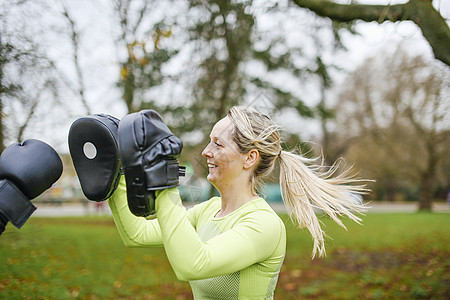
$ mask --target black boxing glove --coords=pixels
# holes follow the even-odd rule
[[[179,185],[179,175],[184,176],[185,167],[179,167],[177,156],[181,153],[183,145],[180,139],[173,135],[173,134],[163,121],[160,115],[154,110],[144,110],[137,113],[133,113],[123,118],[120,123],[118,132],[120,153],[126,181],[127,189],[128,206],[134,215],[145,217],[155,213],[155,191],[177,186]]]
[[[30,201],[38,196],[48,189],[58,180],[62,173],[63,168],[61,159],[54,149],[44,142],[30,138],[22,143],[16,143],[9,146],[4,150],[0,156],[0,235],[8,221],[18,228],[22,227],[36,208]]]
[[[117,132],[119,124],[119,119],[106,114],[95,114],[90,116],[80,118],[73,122],[69,131],[68,140],[70,154],[83,192],[87,199],[99,202],[105,200],[111,196],[117,187],[121,174],[121,165],[118,144]]]

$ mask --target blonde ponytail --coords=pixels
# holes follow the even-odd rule
[[[336,223],[345,228],[345,226],[337,216],[345,215],[359,224],[362,220],[353,213],[358,213],[363,214],[367,207],[359,201],[358,195],[367,193],[369,191],[361,183],[362,180],[355,179],[350,175],[351,169],[346,170],[337,175],[336,172],[341,164],[341,159],[331,166],[327,171],[322,164],[318,165],[313,164],[319,159],[309,159],[297,154],[285,151],[282,151],[279,156],[280,166],[280,183],[283,200],[292,220],[297,222],[300,228],[306,227],[312,235],[314,242],[312,257],[314,258],[317,253],[321,256],[326,255],[324,239],[324,232],[315,213],[315,209],[320,209],[332,218]]]
[[[345,228],[338,216],[347,216],[359,224],[362,220],[353,213],[362,213],[367,209],[359,200],[359,195],[367,193],[368,189],[361,184],[362,180],[354,179],[351,175],[351,168],[337,174],[338,168],[341,164],[341,160],[327,169],[321,164],[315,165],[318,159],[309,159],[297,154],[281,150],[279,127],[267,116],[251,108],[234,106],[230,109],[227,116],[232,120],[234,127],[232,137],[242,153],[247,153],[252,149],[258,149],[261,159],[251,179],[252,189],[256,192],[263,183],[263,179],[274,169],[275,162],[278,157],[280,164],[280,183],[283,200],[292,220],[298,223],[300,228],[306,227],[310,232],[314,241],[312,258],[318,253],[320,257],[326,255],[324,239],[325,234],[315,213],[315,209],[320,209],[330,216],[336,223]]]

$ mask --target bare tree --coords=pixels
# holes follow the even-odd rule
[[[42,48],[34,39],[31,33],[26,30],[26,24],[11,24],[10,11],[14,9],[21,9],[23,4],[26,7],[27,1],[21,2],[13,2],[2,5],[2,10],[0,14],[0,150],[4,149],[6,140],[22,140],[24,131],[30,123],[36,111],[36,109],[43,99],[49,95],[55,96],[56,91],[55,87],[57,79],[53,62],[47,57]],[[6,119],[8,119],[9,126],[5,127]]]
[[[448,86],[450,78],[450,71],[445,67],[441,68],[419,56],[410,57],[400,46],[393,55],[386,55],[368,60],[351,75],[340,98],[338,118],[360,138],[360,142],[354,143],[353,156],[374,174],[379,176],[380,182],[386,182],[386,190],[396,190],[396,182],[405,181],[420,185],[419,210],[428,210],[432,209],[433,194],[441,161],[445,157],[449,144],[449,117]]]
[[[21,141],[27,137],[27,132],[32,126],[35,135],[38,127],[44,129],[43,123],[60,124],[65,121],[60,112],[69,114],[74,108],[74,102],[64,103],[61,99],[71,97],[69,91],[79,96],[86,113],[91,113],[87,101],[82,68],[80,62],[80,49],[81,45],[75,20],[67,8],[43,1],[8,1],[0,4],[0,148],[5,146],[6,141]],[[70,43],[73,49],[73,61],[75,73],[75,82],[58,65],[51,55],[69,43],[65,35],[69,31]],[[46,118],[51,114],[58,111],[60,118]],[[49,21],[46,14],[56,18]],[[65,27],[60,20],[68,22]],[[59,41],[55,48],[55,40]],[[57,0],[58,5],[63,2]],[[64,88],[64,95],[60,92]]]

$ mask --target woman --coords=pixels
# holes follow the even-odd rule
[[[317,251],[321,255],[325,254],[323,235],[319,222],[314,213],[314,207],[319,207],[332,217],[338,224],[343,225],[336,216],[342,214],[359,221],[351,211],[363,212],[364,206],[354,201],[354,193],[362,193],[366,190],[361,186],[346,185],[353,181],[344,174],[332,178],[335,167],[322,174],[318,168],[311,169],[303,164],[311,161],[293,153],[281,150],[278,128],[268,117],[250,108],[232,107],[227,116],[213,126],[210,136],[211,141],[202,152],[207,161],[209,172],[207,178],[219,191],[220,195],[198,205],[187,211],[182,205],[178,190],[174,188],[157,192],[156,207],[157,219],[149,220],[131,215],[127,205],[125,185],[123,178],[115,193],[108,201],[119,232],[125,244],[132,247],[164,246],[169,260],[178,278],[190,282],[195,299],[272,299],[278,276],[285,255],[286,234],[283,222],[265,201],[257,193],[263,178],[272,171],[277,160],[280,164],[280,181],[286,206],[294,218],[311,232],[314,242],[313,257]]]

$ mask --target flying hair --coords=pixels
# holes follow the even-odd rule
[[[324,238],[325,234],[321,227],[320,222],[316,214],[317,209],[322,210],[338,224],[344,228],[346,227],[338,217],[345,216],[360,224],[361,218],[355,214],[363,214],[367,208],[359,199],[360,195],[367,194],[369,190],[364,183],[368,180],[357,179],[352,174],[352,168],[343,169],[343,159],[339,160],[330,167],[325,167],[320,157],[313,159],[307,158],[298,153],[282,150],[279,131],[280,127],[273,122],[269,117],[252,108],[235,106],[229,110],[228,115],[234,125],[232,138],[242,153],[247,153],[252,149],[258,150],[261,158],[251,179],[252,188],[256,193],[263,184],[264,178],[269,175],[274,168],[275,162],[278,158],[280,166],[280,183],[282,198],[292,220],[298,224],[300,228],[307,228],[312,236],[313,240],[313,248],[312,257],[326,255]]]

